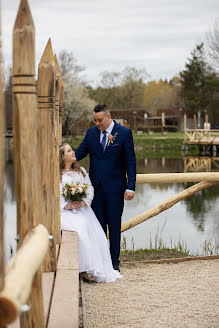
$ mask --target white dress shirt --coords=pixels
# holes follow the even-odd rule
[[[106,147],[108,140],[109,134],[110,136],[114,126],[114,122],[113,119],[109,127],[107,129],[103,130],[106,131],[106,142],[105,147]],[[104,131],[101,131],[100,136],[100,144],[104,136],[103,132]],[[105,151],[105,148],[104,149]]]

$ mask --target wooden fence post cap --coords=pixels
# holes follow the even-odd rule
[[[51,39],[49,37],[49,39],[46,46],[40,61],[39,66],[44,63],[47,62],[55,62],[54,60],[54,56],[53,51]]]
[[[21,0],[14,26],[14,29],[18,28],[22,28],[25,25],[30,25],[34,26],[34,24],[30,8],[28,2],[28,0]]]

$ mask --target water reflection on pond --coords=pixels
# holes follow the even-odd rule
[[[158,237],[158,241],[162,239],[165,245],[169,247],[176,245],[180,242],[189,250],[193,253],[203,253],[203,247],[205,243],[210,241],[211,244],[209,248],[216,254],[215,246],[217,247],[219,244],[219,185],[207,188],[178,203],[171,208],[133,228],[121,234],[126,237],[127,245],[128,249],[150,248],[155,246],[156,236]],[[170,184],[151,184],[137,185],[135,199],[130,202],[126,201],[123,216],[123,222],[154,207],[163,201],[180,192],[193,184],[174,183]],[[184,172],[184,159],[138,159],[137,162],[138,173],[147,173]]]
[[[173,246],[180,241],[192,252],[202,254],[204,241],[211,241],[213,253],[215,253],[214,246],[219,244],[219,185],[200,191],[200,192],[178,203],[171,208],[131,229],[121,234],[126,238],[127,248],[131,249],[148,248],[155,246],[156,234],[159,241],[161,238],[167,247]],[[174,183],[172,184],[145,184],[136,186],[136,192],[134,200],[127,202],[126,200],[122,219],[123,222],[154,207],[163,201],[190,186],[192,184]],[[16,206],[14,180],[13,163],[7,163],[5,170],[5,186],[4,190],[5,196],[4,210],[5,214],[5,238],[6,260],[10,257],[11,249],[16,250],[16,244],[15,240],[16,234]],[[137,159],[137,173],[153,173],[184,172],[184,159],[163,159]],[[86,159],[81,162],[81,165],[88,169],[89,161]]]

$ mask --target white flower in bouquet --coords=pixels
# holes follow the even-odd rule
[[[71,195],[74,195],[76,192],[76,188],[73,187],[71,190]]]

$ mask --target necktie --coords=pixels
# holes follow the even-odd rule
[[[101,132],[103,133],[103,137],[101,143],[102,150],[104,153],[106,141],[106,133],[108,133],[104,130]]]

